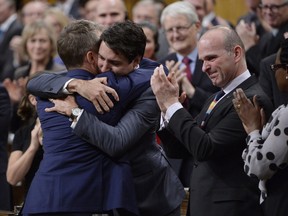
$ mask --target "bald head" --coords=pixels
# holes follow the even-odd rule
[[[125,4],[123,0],[99,0],[98,3],[97,8],[96,6],[95,21],[96,23],[101,24],[105,26],[110,26],[118,22],[124,22],[127,17],[127,10]]]

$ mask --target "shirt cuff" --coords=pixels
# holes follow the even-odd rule
[[[81,111],[79,115],[77,117],[72,123],[70,127],[73,129],[76,127],[77,123],[81,116],[84,111],[84,109],[81,109]]]
[[[184,107],[182,105],[180,102],[177,102],[168,107],[167,111],[166,112],[165,117],[164,117],[167,122],[169,122],[171,118],[174,114],[175,112]]]
[[[62,92],[65,94],[73,94],[69,92],[67,88],[68,84],[73,80],[75,79],[73,78],[72,78],[66,82],[63,87]]]

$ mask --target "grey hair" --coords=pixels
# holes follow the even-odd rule
[[[168,5],[169,6],[166,6],[162,12],[162,14],[160,20],[162,26],[167,16],[175,17],[181,15],[182,15],[186,16],[191,23],[194,23],[199,21],[199,19],[194,6],[191,3],[182,1],[178,1]]]

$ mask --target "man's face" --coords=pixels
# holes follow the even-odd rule
[[[286,1],[287,0],[262,0],[262,12],[264,19],[268,24],[274,28],[279,28],[283,23],[288,22],[288,4]]]
[[[157,12],[157,8],[153,7],[153,5],[145,6],[140,6],[142,5],[138,6],[137,5],[137,9],[136,7],[134,11],[133,9],[133,15],[132,13],[133,18],[132,18],[135,23],[139,23],[145,21],[147,21],[154,24],[154,25],[159,26],[159,18]]]
[[[214,86],[222,88],[231,82],[236,76],[237,67],[236,63],[234,59],[234,53],[228,51],[224,49],[223,41],[223,37],[217,35],[217,32],[212,32],[212,34],[204,35],[200,40],[198,44],[199,59],[203,61],[202,71],[206,73],[212,82]]]
[[[99,4],[97,6],[96,15],[96,19],[95,21],[99,24],[101,24],[105,26],[110,26],[117,22],[121,22],[125,21],[125,18],[126,14],[124,6],[121,0],[99,0]]]
[[[206,14],[205,7],[205,0],[183,0],[188,2],[190,3],[195,7],[196,11],[197,14],[200,21],[201,23],[203,19]]]
[[[163,23],[163,28],[164,28],[167,40],[171,48],[182,55],[186,55],[193,51],[195,48],[197,44],[198,24],[194,23],[191,23],[186,16],[182,15],[177,15],[179,16],[167,16]]]
[[[99,49],[98,58],[98,66],[101,71],[101,72],[112,71],[116,74],[119,75],[126,75],[133,71],[135,67],[138,63],[135,60],[130,63],[128,61],[125,57],[117,54],[104,43],[106,42],[101,42]]]

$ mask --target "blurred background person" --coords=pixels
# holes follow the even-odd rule
[[[23,123],[17,114],[18,105],[21,99],[26,91],[26,84],[29,77],[37,72],[46,70],[51,71],[61,71],[67,69],[62,65],[60,65],[53,62],[53,59],[56,52],[56,37],[53,28],[42,20],[39,20],[26,25],[21,36],[22,37],[21,44],[21,49],[24,55],[28,59],[28,63],[24,65],[17,68],[14,74],[14,80],[8,79],[4,80],[3,84],[6,88],[8,92],[13,106],[11,124],[10,130],[13,140],[13,135],[18,128],[22,126],[22,122]]]
[[[85,12],[84,17],[86,20],[95,21],[96,17],[96,12],[98,4],[98,0],[89,0],[84,4],[84,8]]]
[[[19,105],[17,113],[21,118],[24,122],[23,126],[16,131],[8,163],[7,174],[7,180],[11,185],[16,186],[20,182],[22,182],[24,186],[24,196],[22,199],[22,203],[24,200],[27,192],[29,188],[33,178],[36,172],[43,157],[42,140],[42,134],[40,122],[37,118],[36,107],[37,102],[35,97],[27,92],[26,92]]]
[[[246,52],[246,58],[249,70],[257,76],[261,73],[260,68],[260,63],[262,59],[273,54],[277,52],[280,47],[281,42],[284,40],[284,34],[287,30],[288,26],[288,0],[262,0],[259,6],[265,22],[271,27],[271,31],[267,32],[260,37],[257,35],[256,28],[255,24],[250,25],[243,21],[239,23],[236,27],[237,32],[241,38],[244,44]]]
[[[21,35],[22,30],[23,28],[22,23],[18,20],[16,10],[16,5],[14,0],[0,0],[0,51],[1,49],[0,56],[0,79],[1,83],[5,78],[9,78],[12,79],[13,77],[14,72],[15,68],[13,64],[13,51],[9,46],[9,44],[12,39],[15,35]]]
[[[256,94],[253,99],[253,102],[248,99],[242,89],[237,89],[234,94],[233,104],[237,112],[248,135],[247,138],[247,147],[244,151],[242,156],[245,162],[244,169],[247,174],[248,175],[253,178],[257,177],[260,180],[259,187],[261,194],[260,200],[264,215],[269,216],[273,215],[282,216],[287,215],[287,202],[288,184],[287,180],[288,176],[288,170],[287,166],[288,162],[288,147],[287,149],[288,135],[287,131],[288,125],[288,121],[287,117],[288,113],[287,101],[274,110],[268,122],[264,125],[264,121],[265,117],[261,108],[258,103]],[[287,95],[288,89],[288,76],[287,72],[288,66],[288,40],[286,36],[285,40],[282,44],[280,49],[277,53],[276,61],[271,66],[271,73],[274,74],[279,90]]]
[[[0,136],[0,189],[1,193],[0,200],[0,210],[4,211],[11,211],[12,209],[12,197],[11,188],[6,179],[6,173],[8,161],[8,148],[7,144],[9,128],[10,123],[11,109],[9,96],[7,91],[4,86],[0,84],[0,123],[1,121],[0,128],[1,131]]]
[[[122,0],[99,0],[96,9],[95,15],[95,19],[94,21],[98,24],[99,24],[103,25],[107,27],[113,25],[113,24],[118,22],[122,22],[128,19],[128,14],[126,6],[124,1]]]
[[[231,22],[216,14],[215,10],[216,0],[204,0],[206,1],[205,6],[205,15],[202,21],[202,25],[203,27],[208,29],[212,27],[213,26],[220,25],[227,26],[233,28],[234,28],[234,26]]]
[[[148,58],[152,60],[156,60],[156,54],[159,48],[158,37],[158,29],[155,25],[151,23],[146,21],[143,21],[138,23],[138,25],[142,27],[143,30],[146,37],[146,43],[144,55],[143,57]]]
[[[58,8],[66,15],[71,19],[79,19],[83,18],[81,14],[81,8],[80,0],[56,0],[56,1],[53,6]]]
[[[47,10],[49,6],[47,2],[37,1],[28,1],[23,7],[20,12],[20,18],[23,25],[24,26],[25,26],[37,20],[42,19],[46,10]],[[21,41],[22,39],[21,34],[13,37],[10,43],[10,48],[13,52],[13,63],[14,69],[15,69],[20,66],[27,63],[27,58],[26,58],[22,55],[21,48]],[[9,78],[14,78],[12,77],[11,77]]]
[[[62,11],[57,8],[50,8],[45,11],[43,19],[44,19],[44,22],[51,26],[54,30],[56,38],[57,40],[62,30],[70,21],[69,17],[66,16]],[[56,53],[53,59],[54,63],[57,64],[64,65],[63,61],[61,59],[58,54],[59,53]]]
[[[160,18],[162,11],[165,7],[166,5],[163,1],[151,0],[140,0],[133,6],[132,11],[132,18],[133,22],[138,23],[143,22],[147,22],[151,23],[157,27],[158,31],[158,42],[159,46],[155,56],[155,60],[158,60],[162,58],[168,54],[171,50],[170,48],[163,29],[160,22]]]

